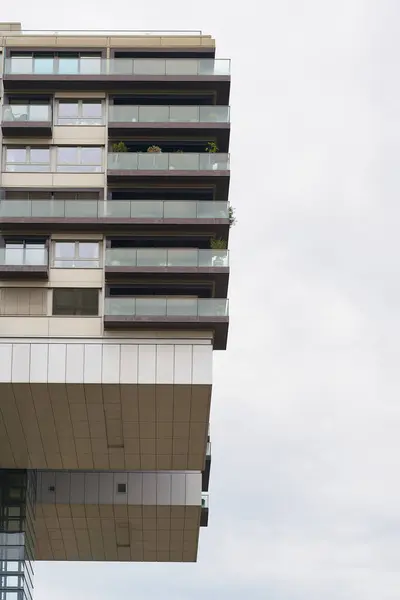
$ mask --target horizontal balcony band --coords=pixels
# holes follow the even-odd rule
[[[129,200],[46,200],[12,200],[2,199],[0,203],[0,220],[17,217],[30,218],[79,218],[102,219],[137,219],[166,220],[208,219],[225,221],[229,219],[229,202],[217,201]]]
[[[174,298],[156,297],[148,298],[140,297],[109,297],[105,299],[105,317],[121,316],[128,317],[164,317],[215,318],[228,319],[228,299],[204,298]]]
[[[188,248],[178,249],[148,248],[112,248],[106,250],[106,268],[119,267],[185,267],[208,268],[229,268],[229,254],[228,250],[201,250]]]
[[[180,105],[162,106],[157,106],[111,105],[109,107],[108,118],[109,126],[120,124],[159,124],[163,123],[180,124],[229,124],[230,120],[230,106],[193,106],[189,105],[185,106]]]
[[[170,298],[159,297],[155,298],[132,297],[118,298],[105,298],[104,321],[104,327],[108,329],[131,328],[183,329],[194,330],[212,330],[214,334],[214,350],[226,350],[229,320],[228,313],[228,300],[224,299]]]
[[[150,153],[141,153],[128,152],[124,153],[108,153],[108,172],[116,171],[120,173],[126,171],[168,171],[189,172],[204,171],[209,173],[215,171],[221,171],[229,173],[230,165],[229,158],[229,154],[225,153]]]
[[[16,136],[19,137],[33,136],[44,137],[51,137],[52,133],[52,121],[51,108],[48,104],[38,105],[34,104],[30,105],[4,105],[2,111],[2,119],[1,126],[3,135],[10,137]]]
[[[150,285],[156,275],[164,281],[175,281],[179,275],[182,282],[195,284],[200,282],[208,284],[218,298],[226,298],[228,290],[229,276],[228,250],[222,250],[171,249],[146,248],[142,249],[124,248],[106,249],[105,277],[107,282],[128,282],[130,278],[137,278],[139,274],[142,280],[148,281]]]
[[[51,78],[57,76],[81,77],[96,76],[164,76],[177,77],[181,76],[212,77],[230,76],[230,59],[163,59],[159,58],[147,59],[124,58],[104,59],[97,57],[70,58],[66,57],[15,56],[6,59],[4,77],[29,75]]]
[[[24,251],[23,249],[3,248],[0,249],[0,278],[7,279],[48,279],[49,274],[48,261],[48,252],[45,247],[36,249],[34,247]]]

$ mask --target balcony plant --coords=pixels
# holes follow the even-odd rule
[[[217,145],[214,141],[209,141],[206,146],[205,151],[209,153],[218,153],[219,151],[219,149]]]
[[[161,153],[162,151],[160,147],[156,145],[152,145],[148,147],[147,150],[148,153]]]
[[[116,142],[112,144],[112,152],[115,153],[123,153],[128,152],[128,149],[125,143],[121,141],[122,142]]]
[[[227,241],[223,239],[217,238],[211,238],[210,243],[210,248],[215,251],[212,257],[212,265],[216,267],[221,267],[225,266],[226,262],[226,257],[224,257],[224,253],[220,252],[227,249]]]
[[[210,243],[210,248],[213,250],[223,250],[227,249],[227,241],[223,239],[219,238],[211,238]]]
[[[234,226],[237,222],[236,216],[235,214],[235,210],[230,203],[228,208],[229,222],[229,227],[230,227]]]

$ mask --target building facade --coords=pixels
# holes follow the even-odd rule
[[[234,218],[229,205],[230,61],[215,58],[215,40],[198,32],[23,32],[19,23],[4,23],[0,25],[2,79],[1,116],[0,230],[0,600],[31,600],[34,560],[196,561],[200,527],[208,524],[208,493],[211,457],[209,430],[213,351],[226,349],[228,329],[228,236]]]

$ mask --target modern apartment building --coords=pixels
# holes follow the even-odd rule
[[[228,236],[234,219],[229,204],[230,62],[215,58],[215,40],[198,32],[23,32],[19,23],[0,23],[1,71],[0,276],[0,600],[30,600],[32,593],[32,560],[111,561],[196,561],[200,527],[208,524],[208,493],[211,457],[209,430],[213,351],[226,349],[228,329]]]

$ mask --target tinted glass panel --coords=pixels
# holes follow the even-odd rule
[[[61,289],[63,288],[53,290],[53,315],[60,315],[93,316],[98,314],[98,298],[99,294],[97,289]]]

